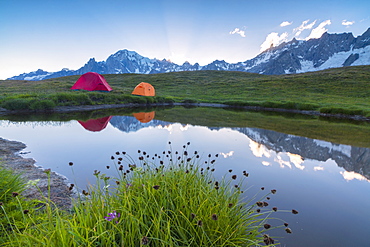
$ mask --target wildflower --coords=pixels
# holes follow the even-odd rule
[[[197,223],[198,226],[201,227],[203,226],[203,223],[200,219]]]
[[[215,163],[216,160],[212,160],[211,163],[211,164]]]
[[[118,155],[121,153],[117,151],[115,154]]]
[[[0,206],[3,206],[3,202],[0,202]]]
[[[115,181],[118,186],[120,183],[120,181]]]
[[[229,208],[233,207],[234,204],[233,203],[229,203],[228,206]]]
[[[267,202],[263,202],[263,206],[267,207],[269,204]]]
[[[12,196],[15,197],[16,197],[20,194],[16,192],[12,192]]]
[[[139,160],[143,160],[144,158],[145,157],[141,156],[140,155]]]
[[[213,219],[211,220],[216,220],[214,221],[218,220],[218,218],[217,214],[212,214],[211,218]]]
[[[119,157],[118,160],[121,161],[124,159],[121,157]]]
[[[111,212],[113,213],[108,213],[108,216],[103,217],[108,221],[112,221],[113,219],[118,219],[120,217],[120,213],[118,213],[115,211]],[[114,222],[118,223],[118,222],[117,220]]]
[[[287,227],[288,227],[289,224],[288,223],[284,223],[284,226]]]
[[[159,185],[155,185],[152,187],[156,190],[158,190],[160,186]]]
[[[261,186],[261,190],[264,190],[266,188],[262,187]]]
[[[84,190],[82,191],[83,195],[85,195],[86,196],[90,194],[86,191]]]
[[[51,173],[51,169],[46,169],[45,168],[44,173],[49,175]]]
[[[107,169],[110,169],[110,166],[106,166]]]
[[[257,206],[259,207],[263,207],[263,202],[258,201],[257,203],[256,201]]]
[[[285,231],[290,234],[292,233],[292,230],[290,228],[286,228]]]
[[[69,162],[69,166],[73,166],[73,162]]]
[[[257,209],[256,212],[259,213],[261,212],[261,209]]]
[[[191,160],[191,158],[187,158],[187,162],[190,162]]]
[[[169,141],[168,144],[171,145],[171,141]]]
[[[100,174],[100,171],[96,170],[94,170],[94,174],[92,174],[96,176]]]
[[[273,194],[277,193],[276,192],[276,189],[272,189],[271,192]]]
[[[111,160],[114,160],[115,159],[114,156],[111,156]]]
[[[124,151],[121,153],[124,155],[127,153]]]
[[[218,157],[219,155],[220,154],[216,154],[215,157]]]
[[[184,155],[187,156],[188,154],[188,152],[186,151],[184,151]]]
[[[270,197],[266,197],[267,200],[270,200]]]
[[[191,217],[193,220],[196,216],[196,214],[192,213],[191,212]]]
[[[293,209],[292,212],[294,214],[298,214],[298,211]]]
[[[29,213],[29,209],[28,211],[27,209],[23,211],[24,214],[28,214]]]
[[[231,169],[229,169],[230,174],[233,170]]]
[[[275,211],[277,211],[277,207],[273,207],[273,209],[272,207],[273,211],[277,212]]]
[[[190,142],[187,142],[187,145],[190,145]]]
[[[235,180],[237,177],[237,175],[233,175],[232,178],[233,179]]]
[[[219,186],[215,186],[215,189],[218,190],[219,188]]]
[[[264,242],[267,246],[268,245],[274,244],[274,240],[266,234],[262,237],[264,237]]]
[[[123,169],[123,165],[120,165],[119,168],[120,171],[124,170]]]
[[[149,244],[149,240],[148,237],[144,236],[141,240],[141,244],[144,245],[145,245]]]
[[[214,167],[212,170],[211,168],[211,172],[214,172],[215,171]]]
[[[264,228],[267,229],[271,228],[271,225],[269,224],[264,224]]]

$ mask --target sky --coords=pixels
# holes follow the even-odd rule
[[[42,69],[51,73],[65,68],[76,70],[83,66],[91,57],[103,62],[112,54],[124,49],[135,51],[144,57],[170,60],[180,65],[186,61],[192,64],[197,62],[202,66],[217,60],[224,60],[230,63],[242,62],[253,58],[272,45],[276,46],[294,38],[302,40],[320,37],[324,32],[333,33],[351,32],[356,37],[365,32],[370,26],[370,0],[308,0],[304,1],[290,0],[181,0],[41,0],[0,0],[0,79],[5,79],[16,75]]]

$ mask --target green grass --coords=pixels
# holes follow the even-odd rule
[[[26,214],[22,211],[18,212],[23,217],[18,221],[14,221],[12,217],[7,218],[8,223],[1,223],[2,233],[0,243],[4,246],[164,246],[263,246],[266,240],[272,241],[267,235],[268,229],[284,228],[283,221],[272,227],[267,223],[276,210],[263,201],[268,196],[272,197],[275,191],[262,195],[246,195],[249,191],[243,191],[243,181],[249,176],[245,173],[236,175],[229,172],[222,180],[216,181],[212,174],[215,157],[210,155],[206,159],[210,168],[200,166],[203,158],[196,154],[187,153],[188,143],[180,153],[170,150],[161,155],[150,156],[143,151],[139,151],[141,156],[134,159],[123,152],[118,152],[112,158],[118,173],[117,178],[109,177],[99,171],[94,171],[98,182],[82,194],[76,201],[71,211],[62,211],[46,198],[43,209],[32,210]],[[8,213],[2,205],[3,212]],[[242,200],[247,197],[248,201]]]
[[[69,89],[80,76],[71,76],[40,81],[0,81],[0,102],[4,106],[5,102],[13,98],[23,98],[51,100],[57,105],[102,104],[135,103],[141,103],[145,104],[165,102],[201,102],[224,103],[234,105],[250,105],[266,107],[306,110],[315,110],[325,112],[338,112],[342,114],[370,116],[370,66],[352,66],[302,74],[270,76],[240,72],[216,71],[203,71],[181,72],[145,75],[141,74],[113,74],[104,76],[114,90],[110,93],[94,92],[76,92]],[[139,97],[134,98],[130,96],[131,90],[142,81],[151,83],[156,89],[157,97],[143,100]]]

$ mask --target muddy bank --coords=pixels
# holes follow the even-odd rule
[[[4,167],[12,170],[21,175],[25,182],[34,181],[37,186],[30,186],[22,193],[26,198],[33,199],[42,199],[43,196],[48,197],[48,176],[43,169],[35,166],[36,161],[31,158],[24,158],[19,155],[20,151],[27,147],[26,145],[20,142],[6,140],[0,137],[0,165]],[[51,171],[50,174],[50,190],[51,200],[60,207],[67,208],[71,207],[73,192],[72,194],[67,185],[67,180],[63,177]],[[43,195],[39,192],[41,191]]]

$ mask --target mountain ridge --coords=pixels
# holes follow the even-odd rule
[[[7,79],[10,80],[40,80],[72,75],[81,75],[90,71],[102,74],[118,74],[129,73],[148,74],[174,72],[182,71],[213,70],[238,71],[270,75],[289,74],[301,73],[345,66],[366,65],[370,65],[370,27],[363,34],[356,37],[351,33],[330,34],[326,32],[320,38],[307,40],[298,40],[294,38],[290,42],[285,42],[275,47],[271,47],[250,60],[236,63],[228,63],[223,60],[216,60],[209,64],[201,66],[197,63],[191,64],[185,61],[181,66],[168,60],[151,59],[143,56],[134,51],[130,51],[126,49],[118,51],[108,57],[106,61],[96,61],[95,58],[90,58],[88,62],[79,69],[75,70],[64,69],[56,72],[48,72],[41,69],[28,73],[24,73]]]

